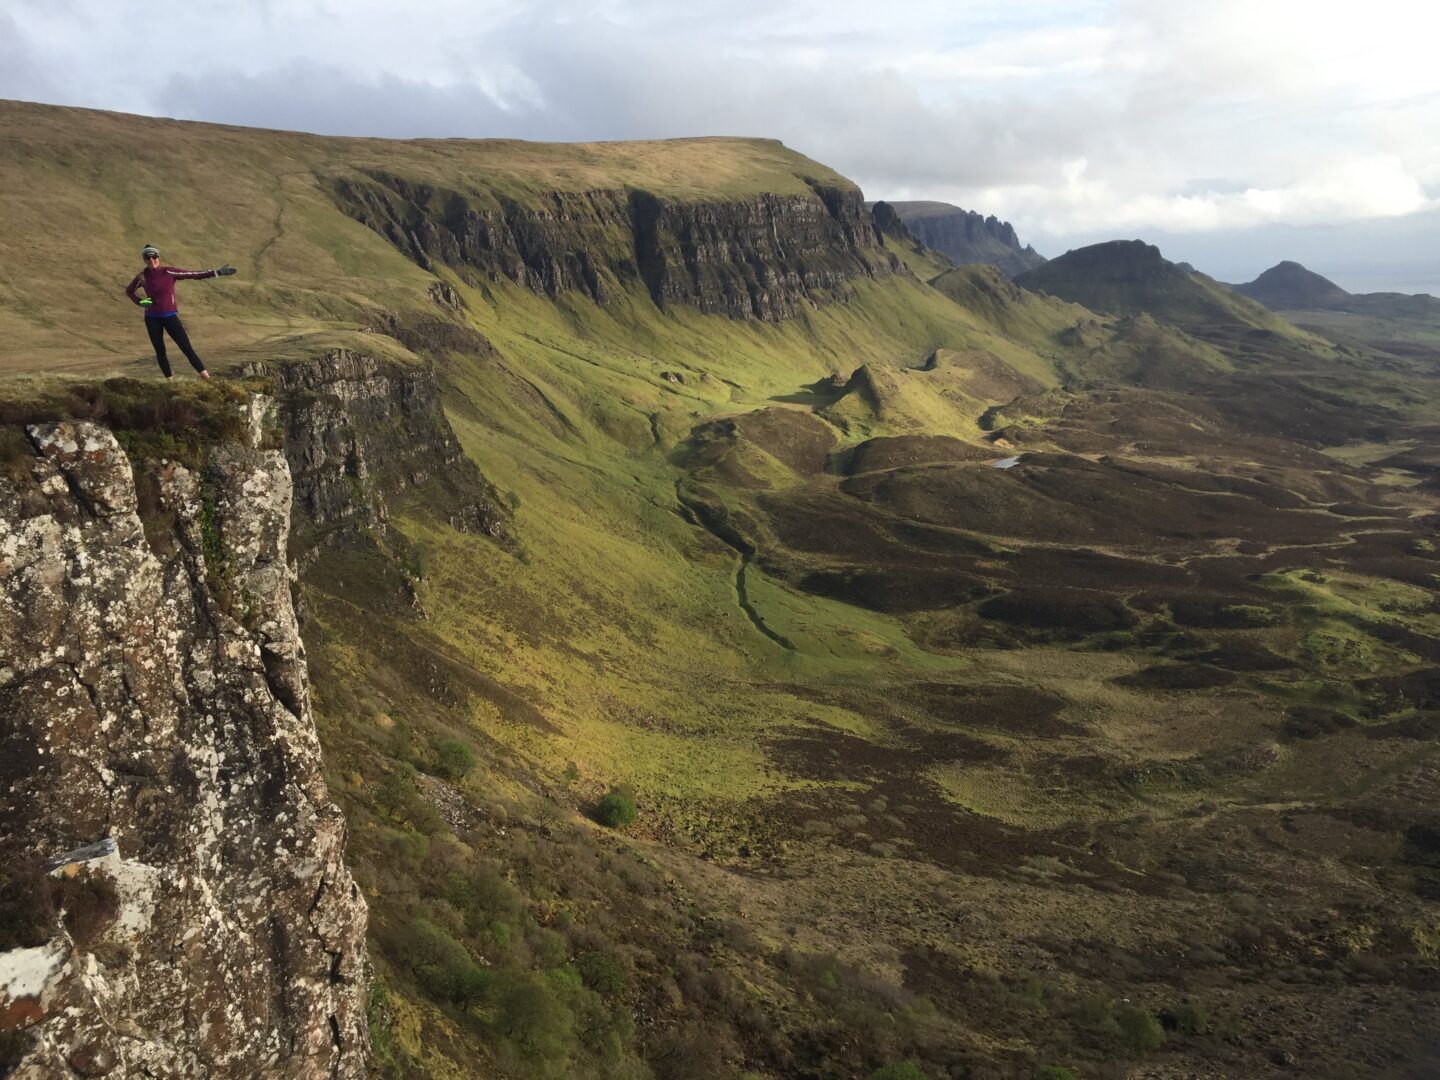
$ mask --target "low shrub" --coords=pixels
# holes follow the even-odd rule
[[[498,948],[502,950],[507,949],[513,944],[515,932],[512,926],[505,922],[497,920],[489,924],[486,930],[489,940]]]
[[[1364,730],[1365,737],[1371,739],[1402,738],[1417,741],[1432,741],[1440,739],[1440,713],[1428,711],[1383,724],[1367,726]]]
[[[542,968],[556,968],[565,963],[569,956],[569,945],[565,937],[553,930],[535,927],[526,935],[535,963]]]
[[[1195,656],[1195,660],[1232,671],[1243,672],[1258,672],[1287,670],[1297,666],[1293,660],[1275,653],[1261,644],[1246,642],[1228,642]]]
[[[1167,664],[1153,666],[1134,673],[1116,678],[1115,684],[1144,689],[1169,690],[1189,690],[1215,688],[1228,685],[1236,681],[1236,676],[1229,671],[1203,664]]]
[[[531,972],[506,971],[499,973],[492,998],[494,1010],[491,1026],[493,1034],[506,1045],[502,1047],[544,1075],[568,1076],[568,1064],[576,1048],[576,1017],[557,992],[546,980]]]
[[[902,1061],[904,1062],[889,1063],[871,1072],[869,1080],[929,1080],[927,1075],[915,1061]]]
[[[627,981],[624,965],[610,953],[590,952],[581,955],[577,960],[577,965],[584,984],[592,990],[605,995],[615,995],[624,991]]]
[[[1171,613],[1175,622],[1188,627],[1215,629],[1241,629],[1270,627],[1278,624],[1283,616],[1278,612],[1265,606],[1222,600],[1176,600],[1171,603]]]
[[[1121,1041],[1128,1049],[1138,1052],[1153,1050],[1163,1044],[1165,1037],[1164,1030],[1159,1020],[1149,1012],[1134,1005],[1126,1005],[1115,1011],[1115,1022],[1119,1029]]]
[[[1209,1029],[1209,1017],[1202,1005],[1192,1002],[1185,1002],[1162,1011],[1159,1018],[1165,1030],[1188,1036],[1205,1035]]]
[[[1108,996],[1097,994],[1084,996],[1077,1002],[1074,1017],[1077,1026],[1099,1034],[1112,1036],[1120,1034],[1115,1015],[1114,1003]]]
[[[459,782],[473,770],[477,762],[476,754],[467,744],[457,739],[447,739],[439,743],[436,749],[436,774],[452,782]]]
[[[1017,626],[1035,629],[1050,629],[1084,634],[1128,630],[1137,625],[1139,619],[1119,601],[1111,597],[1078,590],[1059,589],[1045,590],[1016,590],[985,601],[976,609],[982,617]]]
[[[1390,963],[1387,959],[1372,952],[1361,952],[1350,957],[1345,964],[1352,978],[1358,981],[1383,983],[1393,980],[1393,971]]]
[[[374,803],[378,808],[391,817],[398,817],[409,802],[415,797],[414,768],[407,763],[401,763],[384,776],[375,792]]]
[[[392,819],[409,825],[418,832],[428,836],[442,831],[446,827],[443,819],[433,805],[424,798],[416,783],[416,770],[411,764],[401,762],[383,778],[376,791],[374,798],[375,805]]]
[[[606,794],[600,801],[596,810],[596,818],[601,824],[611,828],[623,828],[635,822],[638,816],[637,806],[633,797],[621,790],[615,789]]]
[[[441,927],[425,918],[414,918],[406,927],[403,944],[410,957],[411,967],[423,991],[431,998],[466,1008],[485,999],[492,976],[488,971],[478,966],[463,945]]]

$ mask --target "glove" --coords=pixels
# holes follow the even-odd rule
[[[235,268],[231,266],[227,263],[214,272],[219,276],[228,276],[233,275],[237,272]]]
[[[139,306],[146,307],[152,306],[154,303],[153,299],[149,298],[145,298],[138,301]]]

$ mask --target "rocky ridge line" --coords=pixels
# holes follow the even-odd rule
[[[504,279],[551,298],[576,291],[603,305],[631,283],[641,281],[656,305],[686,304],[732,318],[779,322],[823,301],[850,280],[888,275],[904,265],[886,251],[858,189],[811,184],[813,195],[762,194],[726,201],[696,202],[670,200],[639,189],[551,193],[535,208],[496,195],[493,201],[374,170],[328,181],[337,206],[384,237],[426,271],[444,265],[476,285]]]
[[[1047,260],[1028,245],[1022,245],[1012,223],[944,203],[917,201],[898,201],[873,204],[877,215],[897,218],[920,243],[947,256],[959,265],[982,263],[996,266],[1010,278],[1043,264]]]

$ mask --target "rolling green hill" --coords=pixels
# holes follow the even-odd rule
[[[1429,358],[1440,339],[1440,299],[1424,294],[1410,295],[1395,293],[1351,294],[1297,263],[1285,261],[1262,273],[1255,281],[1235,287],[1299,326],[1348,347],[1377,352],[1396,360]]]
[[[330,139],[0,103],[1,420],[80,414],[114,425],[133,454],[198,461],[244,390],[276,398],[299,497],[292,542],[326,776],[349,821],[349,862],[370,906],[375,1066],[386,1077],[862,1078],[909,1060],[925,1076],[1027,1077],[1051,1063],[1084,1075],[1263,1075],[1282,1051],[1322,1075],[1421,1074],[1434,1063],[1436,907],[1436,494],[1423,447],[1439,427],[1432,372],[1336,348],[1140,244],[1063,255],[1020,281],[931,260],[875,228],[853,183],[770,140],[571,145]],[[182,310],[220,385],[161,385],[123,288],[146,241],[178,265],[236,264],[236,278],[180,284]],[[442,409],[398,418],[432,388]]]
[[[1186,270],[1165,259],[1155,246],[1137,240],[1108,242],[1070,251],[1016,277],[1016,284],[1111,315],[1148,315],[1225,348],[1231,355],[1264,364],[1285,363],[1298,352],[1324,352],[1329,348],[1324,339],[1302,331],[1270,312],[1267,308],[1201,273]]]
[[[1235,291],[1256,300],[1272,310],[1319,309],[1344,306],[1351,295],[1327,279],[1292,261],[1283,261],[1262,274],[1251,282],[1233,287]]]

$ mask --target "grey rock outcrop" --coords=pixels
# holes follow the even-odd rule
[[[993,265],[1011,277],[1042,264],[1046,260],[1028,245],[1022,246],[1011,223],[945,203],[921,201],[896,201],[888,204],[888,209],[893,212],[916,239],[926,246],[946,255],[958,264],[983,263]]]
[[[641,280],[657,305],[686,304],[734,318],[777,322],[824,301],[836,288],[853,279],[888,275],[902,265],[886,251],[858,189],[811,184],[811,195],[760,194],[730,201],[694,202],[665,199],[645,191],[606,190],[549,193],[536,205],[446,190],[404,177],[375,171],[332,179],[328,187],[341,209],[379,233],[427,271],[443,265],[476,284],[504,279],[551,298],[575,290],[603,305],[630,282]]]
[[[919,243],[906,226],[892,205],[885,201],[879,201],[869,204],[877,230],[883,235],[890,235],[899,239]]]
[[[0,1028],[20,1054],[14,1076],[362,1077],[369,1052],[364,1010],[366,905],[343,863],[345,826],[320,774],[320,750],[309,706],[305,656],[291,600],[287,550],[292,492],[286,457],[253,439],[266,427],[262,402],[251,417],[252,444],[213,447],[202,469],[171,462],[131,462],[109,430],[86,422],[59,422],[26,429],[33,456],[14,459],[0,477],[0,857],[58,910],[32,905],[26,927],[13,923],[0,958]]]
[[[901,268],[899,261],[886,252],[859,190],[815,187],[815,198],[768,194],[726,203],[674,203],[640,193],[631,196],[635,262],[656,304],[691,304],[705,312],[775,322],[792,317],[852,279],[885,275]]]
[[[318,529],[348,523],[371,527],[388,519],[388,500],[414,486],[433,488],[433,499],[453,526],[504,542],[509,538],[508,514],[495,490],[461,449],[444,415],[434,371],[426,365],[413,367],[342,349],[308,362],[282,365],[269,370],[276,384],[276,409],[285,454],[294,478],[296,510],[307,529],[299,539],[303,547]]]

